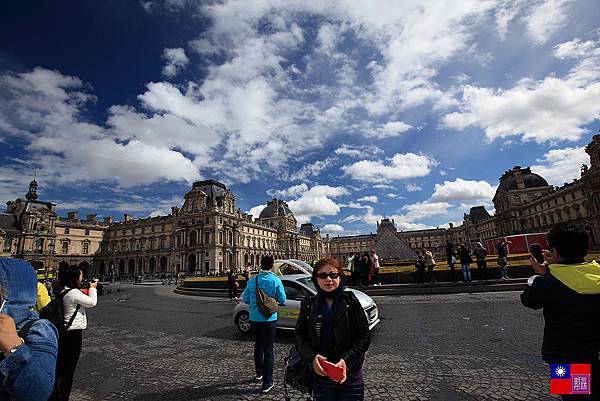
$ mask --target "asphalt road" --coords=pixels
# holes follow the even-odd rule
[[[171,294],[173,286],[122,286],[120,291],[100,297],[98,306],[88,311],[89,326],[84,335],[84,347],[76,375],[72,400],[283,400],[282,382],[282,359],[292,343],[291,332],[278,332],[276,348],[276,388],[266,396],[259,394],[260,386],[253,383],[252,343],[248,337],[241,335],[233,325],[231,315],[233,304],[227,300],[193,297]],[[520,305],[518,292],[495,293],[390,297],[375,297],[383,322],[372,332],[372,344],[365,363],[366,400],[552,400],[549,394],[548,369],[539,357],[543,325],[542,312],[529,310]],[[293,392],[292,399],[301,400],[300,394]]]

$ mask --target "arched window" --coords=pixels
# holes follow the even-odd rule
[[[85,230],[85,234],[87,237],[90,233],[90,230],[88,229]]]
[[[70,232],[69,228],[67,226],[65,229],[65,233],[64,231],[65,234],[69,234]]]

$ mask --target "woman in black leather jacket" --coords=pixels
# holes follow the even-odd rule
[[[318,294],[303,301],[295,331],[295,344],[302,358],[312,366],[313,374],[313,390],[316,401],[362,401],[364,397],[364,379],[362,367],[365,353],[370,345],[370,335],[367,319],[360,303],[352,292],[344,290],[343,283],[345,276],[338,262],[332,258],[326,258],[317,262],[313,270],[312,280],[315,284]],[[338,382],[327,376],[323,368],[325,361],[332,363],[344,373]]]

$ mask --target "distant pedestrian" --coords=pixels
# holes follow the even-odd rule
[[[255,341],[254,348],[254,360],[257,382],[262,381],[262,393],[267,393],[274,387],[273,376],[273,370],[275,357],[273,347],[275,338],[278,315],[277,311],[269,316],[263,315],[257,302],[257,296],[262,293],[267,296],[276,300],[278,304],[283,305],[286,301],[286,296],[282,282],[275,274],[271,271],[274,263],[273,257],[265,256],[261,260],[261,272],[248,282],[248,283],[242,295],[243,302],[249,305],[251,326]]]
[[[459,259],[461,263],[461,268],[463,276],[463,282],[471,282],[472,280],[470,268],[470,264],[473,262],[471,254],[470,247],[469,248],[462,243],[459,247]]]
[[[227,278],[227,286],[229,297],[231,300],[235,300],[238,298],[237,294],[237,290],[239,286],[239,284],[237,280],[237,274],[232,270],[231,269],[228,273]]]
[[[508,246],[513,242],[504,240],[497,246],[498,261],[498,265],[500,268],[500,278],[505,280],[509,278],[507,273],[508,269]]]
[[[244,269],[243,276],[247,284],[251,276],[251,268],[249,264],[247,264]]]
[[[356,253],[352,256],[352,260],[351,281],[353,286],[357,286],[361,284],[362,270],[362,265],[360,261],[361,257],[360,253]]]
[[[487,260],[486,262],[487,250],[483,246],[481,242],[477,242],[476,247],[474,252],[475,254],[478,272],[479,274],[479,278],[484,280],[487,279]]]
[[[423,256],[419,254],[415,263],[416,271],[416,280],[417,284],[423,284],[424,282],[425,266],[425,262]]]
[[[314,374],[312,384],[315,401],[328,401],[332,400],[349,401],[362,401],[364,397],[364,375],[362,367],[365,355],[370,345],[370,335],[368,323],[363,307],[352,291],[344,291],[344,274],[337,261],[332,258],[326,258],[317,262],[313,271],[312,280],[317,290],[317,295],[306,298],[302,301],[294,335],[296,347],[302,359],[310,365]],[[342,371],[339,377],[332,374],[328,375],[324,366],[327,362]]]
[[[430,284],[434,284],[436,283],[435,272],[435,270],[434,272],[436,262],[433,255],[431,251],[423,247],[422,250],[425,262],[427,269],[429,281]]]
[[[455,259],[454,252],[454,248],[452,242],[449,240],[447,240],[446,247],[446,253],[447,263],[450,269],[451,273],[451,280],[456,283],[455,269],[456,257]]]
[[[375,249],[371,247],[370,253],[371,269],[371,273],[372,277],[371,282],[375,285],[381,285],[380,278],[379,274],[380,270],[379,256],[377,254]]]
[[[368,252],[364,252],[361,257],[360,259],[362,280],[362,285],[364,286],[368,286],[369,284],[369,280],[371,268],[371,261]]]

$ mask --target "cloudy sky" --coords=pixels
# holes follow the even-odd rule
[[[583,149],[600,127],[600,8],[595,0],[540,0],[366,1],[234,0],[206,1],[176,0],[35,2],[25,0],[0,3],[0,199],[4,202],[25,195],[27,184],[36,172],[42,198],[58,203],[61,216],[70,210],[120,217],[127,211],[138,217],[168,213],[171,206],[178,206],[193,181],[210,178],[224,182],[236,195],[239,209],[256,212],[272,197],[286,199],[300,222],[310,221],[333,235],[375,231],[376,220],[391,216],[401,230],[441,226],[460,221],[472,205],[484,205],[493,213],[492,199],[500,174],[516,165],[529,166],[555,186],[576,178],[581,164],[590,162]]]

